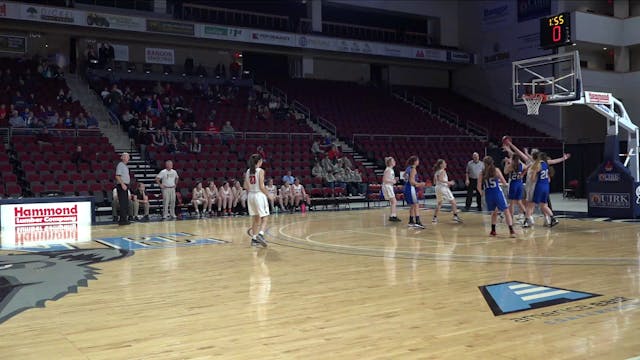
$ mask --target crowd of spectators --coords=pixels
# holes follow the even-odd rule
[[[85,129],[99,128],[98,120],[90,113],[84,111],[66,87],[60,68],[46,59],[36,58],[32,60],[15,60],[11,67],[0,69],[0,80],[3,94],[0,98],[0,126],[8,126],[14,128]]]

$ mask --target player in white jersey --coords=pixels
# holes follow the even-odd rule
[[[209,184],[205,189],[205,196],[207,199],[207,212],[211,217],[213,214],[213,207],[217,200],[218,196],[218,190],[213,180],[212,180],[208,182],[210,183]]]
[[[219,189],[218,194],[218,211],[219,215],[225,214],[226,216],[230,215],[230,211],[233,199],[233,193],[228,181],[225,181]]]
[[[394,222],[399,222],[402,220],[397,217],[397,200],[395,196],[394,185],[396,184],[397,180],[395,176],[394,167],[396,164],[394,157],[386,157],[385,160],[386,168],[383,175],[382,182],[382,192],[384,199],[390,202],[391,210],[389,221]]]
[[[252,218],[252,229],[251,233],[252,239],[252,245],[260,245],[266,247],[267,243],[263,236],[266,229],[267,222],[267,218],[269,214],[269,204],[268,199],[269,195],[264,184],[264,171],[261,167],[263,162],[260,154],[252,154],[249,160],[249,168],[245,175],[244,188],[248,193],[248,198],[247,202],[249,214]]]
[[[293,198],[293,205],[292,210],[299,206],[303,203],[309,205],[310,203],[310,199],[305,190],[303,185],[300,183],[300,179],[296,178],[293,185],[291,186],[292,190]]]
[[[280,189],[280,206],[283,211],[293,206],[293,196],[292,189],[289,183],[288,182],[284,182]]]
[[[278,201],[279,200],[277,187],[273,184],[273,178],[269,178],[267,181],[267,185],[265,186],[269,195],[268,198],[270,205],[270,209],[274,210],[275,212],[276,201]]]
[[[236,214],[244,214],[247,209],[247,192],[241,185],[239,181],[234,182],[233,192],[234,198],[232,211]]]
[[[451,204],[453,215],[453,220],[458,223],[462,223],[462,219],[458,215],[458,211],[456,202],[450,188],[454,183],[454,181],[449,181],[446,169],[446,161],[442,159],[438,159],[434,167],[435,172],[434,177],[436,183],[435,190],[437,203],[432,222],[434,224],[438,224],[437,216],[444,200]]]
[[[202,185],[202,182],[198,182],[196,186],[192,191],[192,200],[191,202],[195,210],[197,219],[201,217],[201,214],[198,206],[202,206],[202,214],[204,214],[206,208],[208,203],[208,199],[206,198],[205,191]]]

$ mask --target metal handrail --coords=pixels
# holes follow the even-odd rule
[[[302,113],[308,117],[306,118],[310,118],[311,113],[310,109],[303,104],[296,100],[294,100],[292,104],[292,107],[297,111]]]
[[[212,11],[216,11],[226,13],[238,14],[243,15],[248,15],[260,17],[270,17],[282,20],[288,21],[290,19],[286,16],[254,12],[250,11],[223,8],[206,5],[187,3],[185,3],[181,6],[184,8],[195,8],[203,10]]]
[[[276,87],[272,87],[271,90],[272,93],[278,97],[280,97],[286,103],[288,103],[288,97],[286,93],[282,90]]]
[[[356,138],[367,138],[370,140],[382,139],[383,140],[393,141],[395,139],[400,139],[404,140],[409,139],[423,139],[425,143],[431,140],[446,140],[451,141],[451,140],[459,142],[464,141],[477,141],[477,138],[473,136],[447,135],[417,135],[395,134],[370,134],[358,133],[352,135],[352,143],[355,144],[356,142]]]
[[[333,123],[321,116],[317,116],[317,123],[324,128],[330,132],[336,137],[337,137],[337,128]]]

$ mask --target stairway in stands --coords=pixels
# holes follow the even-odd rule
[[[123,131],[119,124],[112,124],[107,110],[99,96],[90,88],[88,83],[84,79],[77,75],[70,74],[65,79],[73,97],[79,101],[82,107],[94,115],[99,122],[100,130],[104,136],[108,138],[110,143],[118,150],[130,148],[130,143],[127,134]]]

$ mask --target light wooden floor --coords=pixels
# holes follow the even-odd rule
[[[489,238],[488,216],[468,212],[463,225],[450,224],[450,213],[440,215],[440,225],[430,225],[431,211],[422,213],[427,229],[419,231],[385,222],[385,209],[359,211],[321,212],[271,217],[268,238],[272,243],[266,251],[249,247],[247,235],[249,218],[236,218],[144,223],[123,227],[112,225],[94,227],[92,235],[95,239],[126,235],[132,237],[180,232],[192,233],[194,238],[227,239],[228,244],[141,250],[129,257],[93,265],[100,270],[93,281],[56,301],[47,301],[45,307],[26,310],[0,324],[0,358],[5,359],[468,359],[624,359],[640,355],[640,225],[567,219],[551,230],[538,225],[534,230],[518,230],[518,239],[508,238],[505,226],[498,225],[499,237]],[[495,317],[477,287],[507,281],[517,281],[601,294],[599,297]],[[82,248],[105,247],[98,242],[75,244]],[[399,213],[406,220],[406,210]]]

